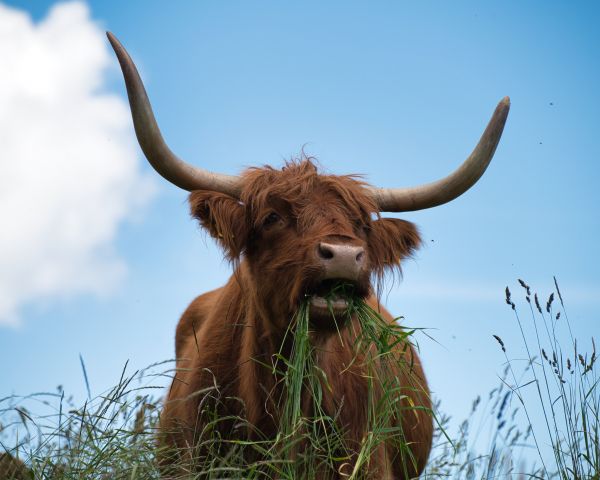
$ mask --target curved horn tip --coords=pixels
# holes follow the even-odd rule
[[[109,31],[106,31],[106,35],[111,45],[116,54],[120,50],[124,50],[123,46],[115,35]]]
[[[511,104],[510,97],[508,96],[504,96],[500,101],[498,105],[499,107],[510,108]]]
[[[510,97],[506,96],[501,99],[496,108],[488,125],[490,127],[494,125],[501,130],[498,131],[498,141],[500,140],[500,136],[502,133],[503,128],[509,114],[510,109],[511,105]]]
[[[105,32],[108,39],[111,43],[111,44],[115,41],[117,40],[115,36],[112,32],[108,31]]]

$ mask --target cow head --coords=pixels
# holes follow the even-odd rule
[[[133,62],[118,40],[109,33],[108,37],[118,57],[125,79],[137,137],[141,147],[152,166],[165,178],[176,185],[191,192],[190,201],[192,214],[219,243],[230,260],[237,262],[243,255],[245,274],[250,276],[258,301],[268,310],[269,316],[284,324],[303,299],[310,298],[311,317],[318,328],[329,329],[335,326],[331,319],[346,310],[348,293],[364,298],[371,293],[371,279],[381,279],[386,269],[398,268],[402,259],[410,255],[420,244],[419,232],[412,223],[397,219],[380,217],[381,211],[398,212],[425,209],[449,202],[469,189],[481,176],[491,161],[504,127],[510,104],[507,97],[500,102],[474,151],[455,172],[436,182],[416,187],[397,189],[371,187],[353,176],[339,176],[319,174],[313,162],[306,158],[289,162],[280,171],[269,167],[249,169],[239,177],[213,173],[185,163],[172,153],[162,138],[143,85]],[[340,285],[338,293],[324,298],[331,289]]]
[[[310,158],[287,163],[280,171],[269,167],[249,169],[241,177],[241,191],[238,197],[210,190],[198,190],[190,193],[191,212],[222,247],[229,260],[236,261],[243,255],[259,300],[269,311],[269,317],[286,322],[302,300],[309,297],[312,322],[319,328],[334,329],[347,309],[347,295],[366,297],[371,293],[370,281],[372,277],[381,278],[385,269],[395,267],[419,245],[419,236],[414,224],[399,219],[379,218],[377,206],[363,183],[352,176],[320,175]],[[329,297],[332,287],[335,293]]]

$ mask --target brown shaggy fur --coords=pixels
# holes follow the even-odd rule
[[[218,387],[223,414],[245,415],[249,422],[266,435],[274,436],[278,429],[276,408],[269,395],[277,384],[271,369],[265,367],[280,349],[284,332],[304,295],[320,281],[323,268],[315,252],[319,241],[346,243],[365,247],[367,262],[357,287],[360,293],[392,323],[393,317],[380,307],[370,280],[381,281],[386,270],[400,268],[400,262],[418,248],[421,241],[416,227],[410,222],[389,218],[380,218],[376,206],[367,194],[362,182],[351,176],[320,175],[310,158],[288,163],[280,171],[269,167],[248,169],[242,176],[243,186],[240,200],[213,191],[195,191],[190,196],[191,213],[219,244],[236,269],[226,285],[196,298],[182,316],[176,331],[177,374],[170,389],[161,419],[163,443],[192,452],[205,421],[198,413],[203,396],[195,393]],[[350,328],[343,328],[342,334],[346,342],[330,332],[316,332],[316,341],[320,346],[317,362],[332,383],[332,389],[324,392],[323,406],[332,414],[341,406],[339,421],[346,434],[347,444],[357,448],[365,434],[366,422],[365,402],[367,382],[358,366],[349,367],[353,355]],[[401,421],[415,461],[403,466],[396,452],[384,449],[371,459],[367,478],[405,478],[405,470],[417,477],[424,467],[431,447],[432,431],[429,392],[417,353],[410,347],[402,354],[411,368],[398,367],[397,374],[406,388],[406,405],[415,406]]]
[[[5,480],[25,480],[33,478],[33,474],[25,464],[20,460],[14,457],[5,451],[4,453],[0,453],[0,479]]]

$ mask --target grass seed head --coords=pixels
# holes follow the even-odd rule
[[[501,347],[503,352],[506,352],[505,344],[504,343],[500,337],[496,335],[492,335],[496,340],[499,344]]]
[[[551,306],[554,299],[554,293],[551,293],[548,300],[546,305],[546,309],[547,313],[550,313]]]
[[[536,307],[540,314],[542,314],[542,311],[537,294],[536,292],[534,295],[534,298]]]

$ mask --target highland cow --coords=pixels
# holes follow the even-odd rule
[[[374,188],[355,177],[320,174],[310,157],[288,162],[281,170],[268,167],[250,168],[238,177],[212,173],[185,163],[170,151],[160,133],[139,74],[123,46],[109,32],[108,37],[118,57],[125,78],[137,139],[150,164],[167,180],[188,191],[192,215],[217,242],[235,270],[226,285],[195,298],[178,323],[175,340],[177,368],[161,417],[162,442],[194,456],[199,436],[208,421],[200,413],[204,396],[198,393],[218,389],[222,415],[242,416],[265,438],[276,435],[281,415],[271,397],[277,388],[277,375],[267,367],[281,350],[288,327],[300,303],[308,298],[313,341],[318,347],[318,364],[331,386],[323,390],[322,407],[336,418],[348,449],[356,454],[367,433],[365,402],[369,383],[359,363],[353,363],[353,336],[360,326],[353,317],[340,326],[333,320],[342,318],[349,301],[342,295],[325,300],[325,295],[333,283],[341,281],[352,286],[354,295],[364,300],[390,323],[394,318],[380,306],[376,288],[387,270],[397,269],[422,243],[416,225],[400,219],[380,217],[381,212],[415,211],[447,203],[468,190],[481,176],[491,160],[500,138],[509,109],[508,97],[501,100],[475,150],[454,173],[434,183],[405,189]],[[404,387],[398,400],[411,409],[399,419],[410,452],[409,459],[395,451],[391,444],[377,447],[361,478],[411,478],[423,471],[431,448],[433,427],[429,390],[415,347],[397,345],[397,357],[407,359],[392,372]],[[344,478],[343,472],[333,469],[323,478]],[[345,464],[351,469],[354,459],[351,455]]]

